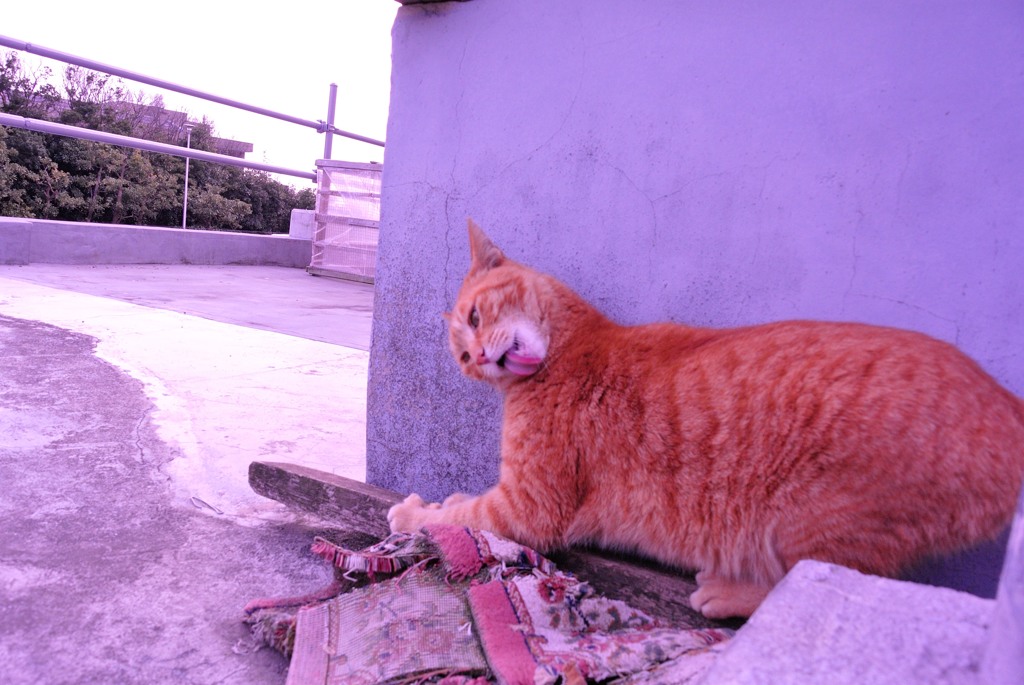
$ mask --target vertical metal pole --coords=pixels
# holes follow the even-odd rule
[[[188,194],[189,166],[190,158],[186,156],[185,161],[184,188],[183,203],[182,228],[186,229]],[[186,122],[185,126],[187,135],[186,149],[190,149],[190,144],[191,132],[194,125]]]
[[[325,135],[325,142],[323,159],[331,159],[332,152],[333,134],[332,132],[334,127],[337,95],[337,85],[333,83],[330,85],[327,120],[327,129]]]

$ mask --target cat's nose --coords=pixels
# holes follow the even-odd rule
[[[485,349],[481,347],[476,356],[476,361],[477,365],[483,365],[488,364],[490,360],[486,353]]]

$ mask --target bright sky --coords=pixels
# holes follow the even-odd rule
[[[136,0],[41,0],[5,3],[0,22],[0,35],[82,57],[264,108],[314,121],[326,119],[330,83],[337,83],[339,91],[335,125],[343,130],[384,141],[390,88],[391,27],[400,4],[394,0],[337,0],[327,3],[238,3],[219,0],[180,0],[159,4],[141,4]],[[215,135],[253,143],[255,149],[246,158],[297,170],[313,170],[315,160],[323,157],[324,136],[308,128],[125,80],[125,87],[163,96],[167,108],[187,111],[193,119],[210,118],[215,125]],[[334,136],[332,158],[358,162],[383,161],[383,148]],[[20,51],[23,65],[46,63],[54,72],[54,84],[59,86],[64,64]],[[304,188],[307,182],[299,178],[283,176],[279,180]]]

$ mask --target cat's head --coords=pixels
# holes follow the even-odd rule
[[[450,350],[464,374],[473,379],[486,381],[501,388],[531,376],[542,368],[548,351],[550,337],[538,291],[543,287],[543,276],[507,258],[473,221],[468,220],[471,264],[452,311],[445,314],[449,327]]]

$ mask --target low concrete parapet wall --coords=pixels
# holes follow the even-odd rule
[[[310,240],[281,235],[260,235],[230,232],[57,221],[0,217],[0,264],[17,265],[36,263],[67,264],[143,264],[264,265],[304,268],[309,265],[312,249]]]

